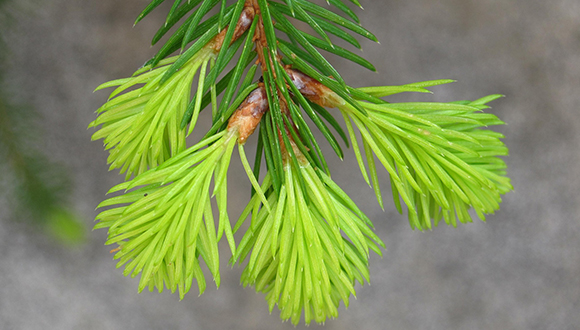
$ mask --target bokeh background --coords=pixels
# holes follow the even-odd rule
[[[507,160],[515,191],[505,196],[501,210],[487,220],[454,228],[442,226],[425,233],[410,230],[406,217],[397,214],[389,203],[384,213],[377,205],[371,189],[364,184],[351,151],[342,162],[331,155],[333,177],[375,222],[377,231],[388,247],[383,259],[375,256],[371,260],[372,285],[360,287],[348,310],[341,308],[339,319],[326,322],[325,329],[578,329],[580,325],[580,156],[580,2],[576,0],[380,0],[360,0],[366,10],[360,12],[361,21],[382,41],[380,45],[363,40],[364,56],[376,65],[378,73],[367,72],[353,64],[338,60],[333,62],[352,86],[399,84],[442,78],[453,78],[459,82],[435,88],[435,95],[405,96],[396,100],[429,100],[446,101],[477,98],[496,92],[507,96],[493,103],[492,111],[509,124],[500,128],[512,153]],[[137,280],[123,277],[105,243],[105,230],[91,231],[96,206],[109,188],[121,179],[116,172],[109,172],[101,142],[91,142],[87,124],[95,118],[94,111],[107,99],[107,92],[92,92],[103,81],[128,76],[157,51],[149,46],[151,37],[163,21],[167,5],[132,29],[133,20],[148,0],[50,1],[12,0],[10,20],[1,30],[5,40],[4,86],[15,103],[28,105],[40,114],[31,130],[43,135],[38,146],[50,159],[63,165],[73,182],[69,203],[86,230],[86,241],[79,245],[63,245],[26,220],[14,217],[4,196],[0,203],[0,329],[294,329],[290,323],[281,323],[276,310],[270,316],[263,296],[239,285],[240,267],[229,268],[225,256],[222,261],[222,286],[217,290],[210,286],[200,298],[193,289],[182,302],[177,295],[144,292],[137,295]],[[230,174],[230,209],[234,218],[248,198],[248,186],[235,159]]]

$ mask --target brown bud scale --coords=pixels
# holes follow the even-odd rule
[[[320,82],[301,72],[287,66],[285,70],[290,77],[293,83],[297,88],[301,94],[311,101],[321,106],[332,108],[344,104],[344,100],[331,90]]]
[[[259,87],[249,94],[230,119],[228,125],[228,130],[237,129],[239,132],[238,142],[243,145],[247,139],[255,130],[260,122],[263,115],[268,111],[269,107],[266,91],[263,85],[260,85]]]
[[[235,28],[233,37],[232,42],[236,40],[244,34],[251,26],[255,16],[255,11],[253,7],[246,4],[243,10]],[[222,48],[227,31],[229,27],[226,27],[214,38],[212,48],[217,52]]]

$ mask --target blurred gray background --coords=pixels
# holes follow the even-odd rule
[[[364,56],[376,65],[378,73],[368,72],[349,62],[333,61],[348,82],[354,86],[398,84],[441,78],[453,78],[459,82],[436,88],[434,96],[406,96],[396,100],[429,100],[446,101],[477,98],[496,92],[507,96],[493,103],[492,111],[509,124],[500,128],[512,153],[507,160],[515,191],[505,196],[502,209],[483,223],[479,221],[453,229],[445,226],[423,233],[411,230],[405,216],[397,215],[391,203],[381,212],[370,189],[365,185],[350,150],[342,163],[332,155],[333,177],[376,223],[376,230],[388,247],[383,259],[375,256],[371,259],[371,286],[360,287],[348,310],[341,308],[339,318],[325,323],[327,329],[580,329],[580,118],[580,1],[576,0],[360,0],[366,9],[359,14],[364,25],[376,34],[381,44],[363,41]],[[149,46],[151,36],[163,22],[167,5],[133,29],[133,21],[148,0],[53,1],[21,1],[6,38],[10,47],[6,80],[16,100],[34,107],[42,114],[43,148],[52,159],[64,163],[74,181],[72,205],[87,227],[88,242],[78,247],[64,247],[26,224],[0,219],[0,329],[294,329],[290,323],[281,323],[276,310],[270,316],[263,296],[239,285],[240,267],[227,267],[227,247],[223,245],[222,284],[218,291],[210,285],[200,298],[193,289],[182,302],[177,295],[152,293],[137,294],[138,279],[124,278],[104,243],[106,230],[90,231],[96,208],[107,190],[121,179],[117,172],[109,172],[101,142],[91,142],[87,124],[95,118],[94,111],[107,99],[107,92],[92,92],[100,83],[129,75],[157,51]],[[247,185],[238,160],[233,160],[230,175],[230,210],[234,218],[247,200]]]

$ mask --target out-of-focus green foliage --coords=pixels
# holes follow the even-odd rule
[[[8,217],[19,221],[24,220],[39,227],[60,242],[67,244],[75,244],[84,241],[85,228],[67,206],[67,200],[70,185],[69,178],[63,167],[50,161],[41,150],[41,132],[36,124],[39,115],[29,106],[16,105],[10,96],[10,90],[18,87],[7,85],[4,81],[4,66],[9,57],[9,45],[5,39],[5,34],[10,28],[10,23],[8,19],[10,6],[7,0],[0,0],[0,166],[3,170],[0,176],[0,181],[6,189],[1,190],[0,197],[5,198],[10,206]]]

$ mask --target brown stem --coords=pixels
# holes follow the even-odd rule
[[[228,129],[237,127],[240,132],[239,143],[245,143],[246,139],[253,133],[260,121],[264,113],[270,109],[267,100],[266,93],[263,83],[260,87],[250,94],[234,114],[229,122]],[[256,49],[258,57],[257,61],[261,66],[262,73],[269,71],[275,76],[275,70],[273,70],[274,61],[280,62],[282,58],[278,55],[273,59],[269,53],[264,50],[269,48],[265,32],[263,17],[261,14],[261,9],[257,0],[246,0],[244,10],[252,13],[258,20],[253,39]],[[286,123],[284,126],[285,133],[290,140],[293,149],[296,149],[295,142],[290,131],[292,129],[299,136],[297,128],[290,116],[288,104],[292,100],[286,100],[280,90],[276,89],[276,94],[272,94],[279,101],[281,114],[289,120],[290,128]],[[327,88],[325,86],[319,87],[312,82],[303,83],[299,89],[309,86],[306,90],[310,93],[309,98],[316,99],[316,92],[326,92]],[[284,149],[283,156],[288,153],[285,147],[281,128],[278,132],[281,145]],[[298,71],[294,71],[288,68],[287,71],[293,77],[298,75]],[[302,74],[302,80],[313,79]],[[300,79],[292,79],[294,83],[300,82]],[[266,56],[268,56],[269,61],[266,61]],[[266,63],[270,63],[269,67]]]
[[[264,50],[269,48],[265,32],[263,17],[261,14],[261,9],[258,3],[258,0],[246,0],[246,6],[249,2],[253,7],[258,18],[258,22],[253,40],[256,46],[256,50],[258,55],[258,62],[261,66],[262,72],[271,71],[274,77],[276,76],[275,71],[273,69],[274,61],[281,62],[281,57],[276,55],[276,58],[272,59],[269,53],[265,53]],[[276,97],[280,103],[280,107],[282,114],[286,116],[292,123],[289,113],[287,101],[278,89],[277,91]],[[291,134],[287,131],[287,135],[291,138]],[[266,61],[266,56],[268,56],[269,61]],[[268,67],[267,63],[271,65]]]
[[[286,99],[280,94],[280,108],[283,115],[285,115],[289,122],[289,124],[285,124],[285,133],[288,138],[291,147],[295,155],[298,159],[300,163],[305,163],[306,159],[298,147],[296,143],[290,130],[293,130],[298,138],[301,139],[297,127],[293,121],[290,115],[290,111]],[[291,155],[284,141],[281,130],[278,130],[278,137],[280,142],[281,150],[282,155],[284,164],[288,163],[288,159]]]
[[[258,21],[253,40],[256,46],[256,50],[258,55],[258,63],[260,63],[263,72],[268,70],[265,59],[264,48],[268,48],[267,40],[264,27],[264,23],[263,18],[261,14],[261,10],[257,0],[246,0],[246,5],[252,6],[253,9],[258,18]]]
[[[263,116],[270,109],[264,84],[260,83],[258,88],[251,93],[238,108],[229,120],[228,131],[236,130],[239,132],[238,143],[244,144],[249,136],[255,131]],[[246,0],[244,9],[235,30],[233,40],[239,38],[249,27],[256,16],[258,20],[253,39],[258,57],[257,63],[261,64],[261,69],[263,73],[270,71],[275,75],[275,70],[273,70],[274,61],[280,62],[282,58],[278,55],[272,60],[270,53],[263,51],[269,48],[265,32],[264,23],[258,0]],[[335,107],[344,104],[344,100],[323,84],[309,76],[297,70],[292,69],[291,66],[285,66],[285,70],[291,79],[291,83],[295,85],[301,94],[311,101],[323,107]],[[293,102],[284,97],[278,87],[272,96],[277,98],[281,114],[289,120],[288,124],[284,123],[284,131],[279,127],[278,136],[282,150],[283,162],[287,163],[290,156],[289,147],[293,150],[295,155],[301,163],[308,162],[297,146],[291,131],[292,129],[300,139],[297,128],[291,119],[288,102]],[[224,41],[226,29],[215,38],[214,50],[219,51]],[[286,146],[282,134],[286,134],[291,146]],[[265,61],[267,56],[270,61]]]

